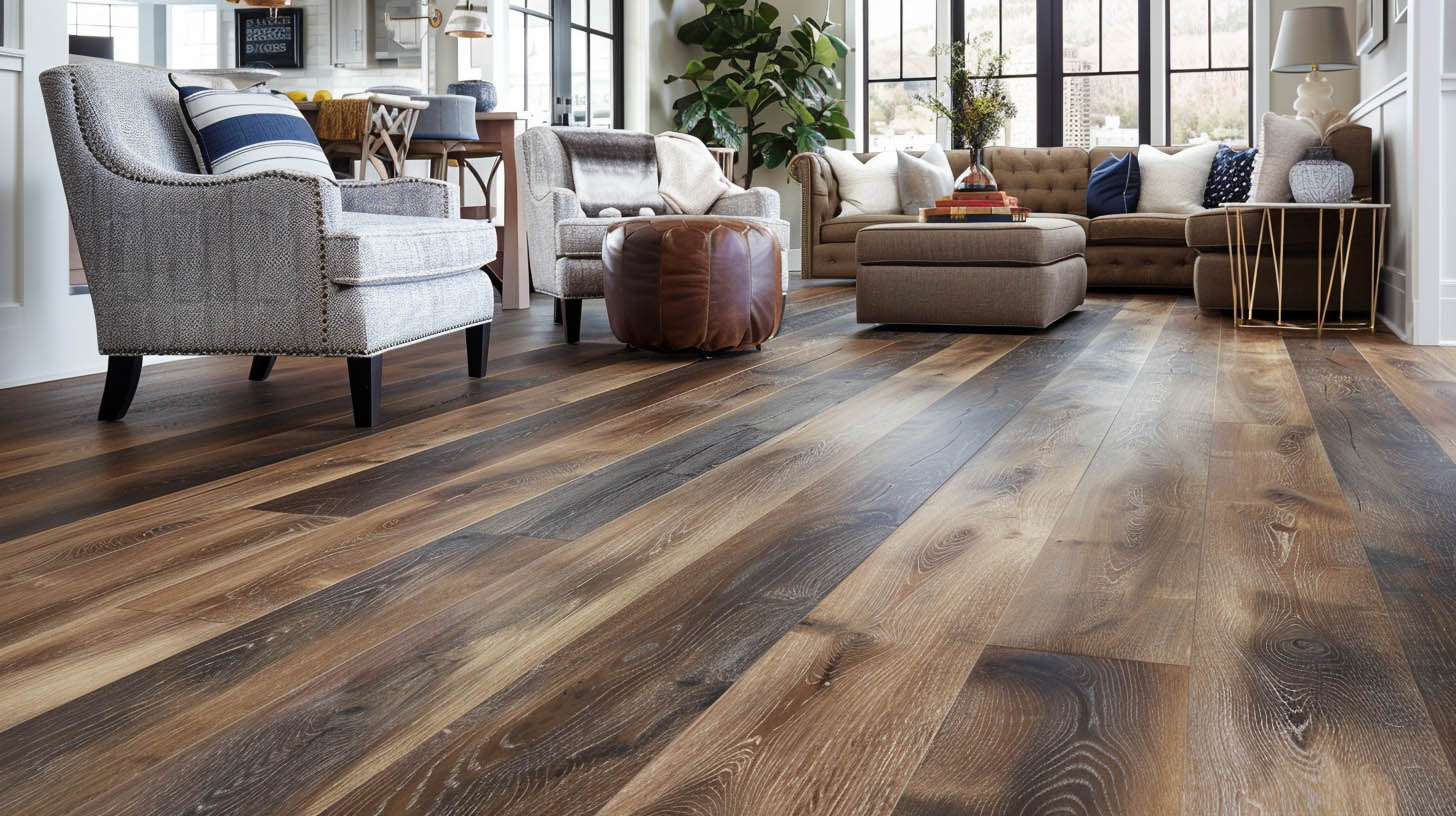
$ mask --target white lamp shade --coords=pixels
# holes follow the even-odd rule
[[[1285,10],[1282,17],[1275,50],[1271,63],[1271,70],[1276,72],[1305,73],[1313,70],[1334,71],[1357,68],[1357,59],[1351,43],[1345,11],[1341,6],[1312,6]]]
[[[464,38],[483,38],[492,36],[493,31],[488,19],[488,15],[485,9],[475,9],[472,4],[467,2],[457,6],[452,13],[445,27],[445,33],[449,36]]]

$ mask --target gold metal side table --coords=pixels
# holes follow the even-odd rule
[[[1236,328],[1257,327],[1322,331],[1326,329],[1374,331],[1380,272],[1383,265],[1385,226],[1390,205],[1357,202],[1302,204],[1298,203],[1249,202],[1223,204],[1228,240]],[[1317,252],[1314,321],[1285,321],[1283,300],[1285,263],[1286,216],[1291,211],[1316,211]],[[1366,321],[1345,320],[1344,297],[1352,251],[1363,214],[1368,214],[1371,240],[1370,312]],[[1276,315],[1273,321],[1255,318],[1254,300],[1266,235],[1273,274],[1272,284],[1276,291]],[[1330,218],[1336,237],[1328,269],[1325,264],[1325,225],[1327,212],[1335,212],[1338,218]],[[1259,227],[1252,255],[1242,214],[1251,211],[1258,212]],[[1337,318],[1327,321],[1328,311],[1335,297],[1338,280]]]

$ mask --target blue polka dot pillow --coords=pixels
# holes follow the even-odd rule
[[[179,76],[173,75],[171,79],[179,94],[182,111],[201,167],[209,175],[232,175],[273,170],[284,170],[316,174],[332,179],[333,172],[314,132],[295,104],[285,96],[260,88],[249,90],[224,90],[179,83]]]
[[[1249,199],[1256,147],[1238,152],[1227,145],[1221,145],[1214,159],[1206,184],[1203,207],[1214,208],[1228,202],[1243,202]]]

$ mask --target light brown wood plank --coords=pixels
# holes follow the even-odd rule
[[[1456,784],[1408,667],[1356,534],[1355,524],[1312,427],[1219,424],[1216,433],[1190,690],[1185,814],[1436,813],[1456,802]]]
[[[1219,323],[1185,300],[1175,309],[1077,489],[991,637],[992,643],[1029,649],[1187,665],[1191,640],[1214,403],[1214,380],[1209,376],[1219,357]]]
[[[922,764],[894,810],[895,816],[949,816],[963,814],[1073,813],[1078,814],[1171,814],[1177,811],[1186,719],[1186,669],[1177,666],[1029,651],[988,646],[971,673]]]
[[[888,813],[919,761],[1002,608],[1075,486],[1169,314],[1172,300],[1134,300],[1084,351],[794,629],[755,663],[733,687],[606,805],[602,814],[690,812],[703,814],[815,812],[870,814]],[[821,747],[836,741],[857,746],[854,752],[826,754]]]
[[[1279,331],[1260,329],[1236,329],[1230,320],[1222,319],[1221,323],[1217,383],[1218,398],[1215,421],[1253,423],[1272,425],[1295,424],[1308,425],[1312,422],[1293,366]]]
[[[1420,422],[1452,461],[1456,463],[1456,372],[1433,359],[1428,349],[1400,343],[1397,339],[1380,336],[1354,343],[1355,347],[1391,391]]]

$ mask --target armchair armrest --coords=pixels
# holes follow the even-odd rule
[[[570,218],[585,218],[586,215],[575,192],[567,188],[558,187],[550,189],[546,197],[540,201],[549,205],[552,215],[552,221],[557,222]]]
[[[112,171],[106,184],[93,182],[105,170],[63,166],[76,236],[97,311],[98,346],[103,353],[249,353],[253,351],[313,352],[327,347],[327,282],[323,270],[323,237],[337,228],[341,213],[339,186],[330,178],[275,170],[234,176],[209,176],[152,169],[145,173]],[[98,195],[77,195],[89,183]]]
[[[721,196],[708,211],[714,215],[780,218],[780,202],[778,192],[770,188],[756,187],[744,191]]]
[[[374,181],[344,181],[339,183],[343,210],[362,213],[459,219],[459,193],[456,187],[441,180],[407,177]]]

